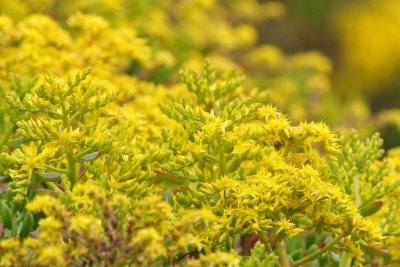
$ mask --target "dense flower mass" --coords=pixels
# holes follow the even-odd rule
[[[400,261],[398,252],[400,215],[397,208],[400,179],[400,153],[396,148],[385,155],[379,134],[362,141],[354,131],[350,134],[334,132],[325,123],[312,121],[325,109],[324,100],[330,95],[329,76],[331,65],[325,57],[315,52],[287,55],[276,47],[257,43],[256,23],[282,16],[285,8],[277,2],[233,1],[227,8],[225,1],[201,0],[175,1],[72,1],[64,7],[61,1],[0,1],[0,131],[0,266],[281,266],[361,266],[365,263],[378,264]],[[280,110],[290,113],[288,118]]]

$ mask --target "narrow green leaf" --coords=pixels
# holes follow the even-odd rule
[[[47,173],[38,173],[39,176],[45,181],[55,182],[59,180],[60,180],[60,179],[62,175],[62,173],[56,172],[49,172]]]
[[[21,239],[23,239],[27,236],[28,236],[31,231],[32,231],[34,223],[34,218],[31,212],[28,211],[25,215],[19,235]]]
[[[99,151],[95,151],[97,152],[90,153],[83,156],[79,159],[80,162],[87,161],[91,161],[95,160],[99,155],[100,153]]]
[[[4,227],[4,228],[11,229],[12,229],[12,216],[10,208],[6,205],[8,204],[3,204],[0,209],[0,212]]]
[[[79,171],[78,176],[78,178],[80,178],[86,173],[87,169],[86,167],[82,166]]]
[[[367,253],[371,255],[382,256],[388,256],[390,255],[390,251],[386,249],[383,249],[371,246],[367,246],[366,249]]]
[[[11,231],[12,233],[12,237],[16,237],[18,232],[18,225],[16,220],[12,220],[12,226]]]
[[[22,137],[19,137],[15,139],[9,141],[9,145],[13,148],[18,148],[21,144],[25,142],[26,140],[25,138],[21,136]]]
[[[166,189],[168,190],[165,190],[163,194],[164,200],[172,206],[174,206],[174,196],[171,190],[170,189]]]
[[[228,162],[227,167],[226,169],[228,173],[230,173],[234,172],[240,167],[241,163],[240,157],[237,155],[233,155],[233,156]]]
[[[203,160],[207,162],[214,163],[218,162],[218,158],[214,156],[207,153],[204,153],[202,156],[203,159],[205,159]]]
[[[312,244],[311,246],[307,248],[306,253],[307,254],[309,254],[317,250],[319,250],[319,246],[316,244]]]
[[[331,258],[335,263],[339,263],[340,261],[340,255],[337,253],[331,251],[330,254]]]

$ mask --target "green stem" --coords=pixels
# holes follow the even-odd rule
[[[270,244],[268,240],[263,231],[260,231],[258,234],[262,243],[264,244],[266,249],[268,253],[269,254],[273,254],[273,252]]]
[[[79,114],[80,113],[76,113],[74,114],[70,117],[70,121],[74,121],[74,120]]]
[[[219,152],[217,153],[219,153],[218,157],[219,161],[219,166],[220,176],[224,175],[225,173],[225,153],[222,146],[220,138],[218,138],[217,141]]]
[[[337,236],[320,250],[317,250],[298,260],[294,262],[293,262],[292,266],[294,267],[310,261],[314,259],[323,253],[331,248],[342,239],[345,235],[345,233],[343,233]]]
[[[42,164],[42,166],[49,170],[56,172],[58,172],[64,174],[69,174],[68,170],[66,169],[57,168],[50,165],[44,164]]]
[[[73,188],[76,183],[78,175],[77,166],[75,159],[74,152],[73,148],[71,144],[66,145],[67,154],[68,170],[69,179],[71,183],[71,189]],[[64,129],[65,127],[68,131],[71,127],[69,115],[69,111],[66,107],[64,102],[65,100],[63,97],[60,102],[61,107],[62,111],[62,118]]]
[[[63,126],[68,129],[69,129],[70,125],[68,113],[68,111],[66,107],[63,98],[60,103],[62,110],[62,116]]]
[[[77,181],[78,173],[77,168],[77,164],[75,160],[75,156],[74,155],[73,150],[70,145],[67,153],[68,169],[69,178],[71,183],[71,189],[73,188]]]
[[[348,255],[348,253],[344,251],[343,253],[342,251],[341,257],[340,264],[339,262],[339,267],[349,267],[351,266],[352,258],[352,257]]]
[[[63,118],[62,114],[59,113],[55,111],[49,110],[44,110],[45,112],[50,114],[56,118],[61,119]]]
[[[286,249],[286,245],[284,240],[280,240],[275,243],[276,251],[279,257],[279,262],[281,267],[290,267],[290,264]]]
[[[359,177],[357,174],[354,178],[354,197],[355,205],[358,209],[361,203],[360,192]]]
[[[62,198],[66,197],[65,196],[65,193],[57,186],[53,183],[51,182],[45,182],[48,187],[49,188],[53,190],[56,195],[61,197]]]

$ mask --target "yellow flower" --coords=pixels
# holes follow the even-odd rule
[[[64,255],[63,251],[60,247],[56,246],[46,246],[42,248],[41,248],[38,254],[37,262],[43,265],[50,266],[58,266],[63,267],[61,266],[66,266],[66,263],[64,259]]]
[[[27,204],[26,208],[31,211],[37,213],[42,211],[43,212],[47,215],[57,215],[58,211],[63,208],[60,200],[48,195],[40,195],[35,197],[32,201]]]

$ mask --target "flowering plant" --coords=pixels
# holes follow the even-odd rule
[[[4,16],[0,17],[0,97],[0,170],[1,180],[0,203],[0,266],[333,266],[361,266],[366,262],[376,264],[396,262],[400,258],[395,252],[399,239],[398,196],[400,157],[396,149],[384,156],[382,141],[377,134],[362,142],[355,132],[349,135],[334,132],[324,123],[303,121],[298,118],[293,122],[269,102],[265,91],[248,87],[243,76],[231,71],[222,73],[208,59],[204,61],[202,72],[185,70],[180,72],[181,83],[175,82],[175,58],[165,50],[177,50],[174,32],[157,32],[155,28],[141,36],[126,25],[126,17],[114,25],[112,18],[77,13],[69,18],[65,27],[44,15],[32,15],[17,21]],[[254,84],[262,64],[268,63],[273,75],[259,84],[269,83],[278,87],[306,80],[324,85],[331,65],[317,53],[286,57],[273,47],[264,45],[243,53],[249,56],[246,72],[251,73],[249,84]],[[252,27],[224,28],[222,21],[219,30],[235,40],[230,46],[218,44],[227,53],[253,47]],[[186,52],[218,45],[213,42],[188,45]],[[197,5],[206,9],[215,1],[196,1]],[[189,12],[191,8],[180,2],[179,7]],[[298,73],[299,79],[289,76],[291,72]],[[154,4],[153,17],[160,7]],[[279,104],[290,103],[287,97]],[[184,24],[180,30],[190,32]],[[243,39],[236,40],[232,31]],[[194,26],[205,26],[194,20]],[[164,40],[166,49],[159,49]],[[177,65],[186,66],[182,59]],[[151,42],[151,33],[157,41]]]

